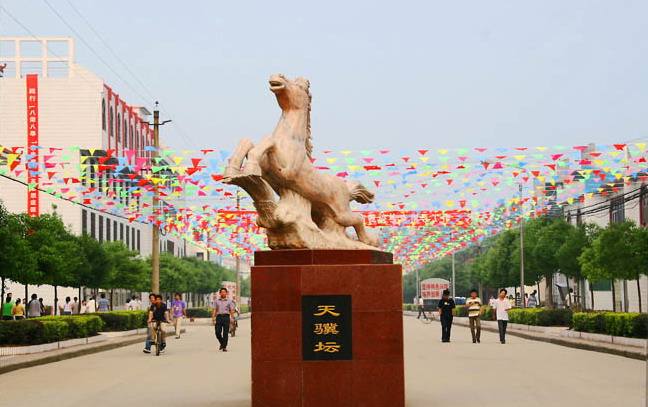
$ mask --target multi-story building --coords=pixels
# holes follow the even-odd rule
[[[564,215],[567,221],[575,225],[590,223],[605,227],[612,223],[622,222],[627,220],[644,227],[648,227],[648,183],[646,179],[646,174],[640,174],[629,184],[622,181],[602,183],[591,180],[586,185],[586,192],[582,199],[564,207]],[[625,311],[635,312],[639,311],[639,290],[641,290],[642,312],[648,310],[648,277],[644,275],[638,281],[617,280],[610,282],[602,282],[590,285],[589,281],[583,280],[577,288],[588,308],[592,308],[592,296],[594,309]],[[582,153],[581,159],[588,160],[594,159],[590,153],[596,153],[595,145],[591,144]]]
[[[123,99],[116,90],[91,71],[75,63],[73,39],[65,37],[51,37],[35,39],[31,37],[0,37],[0,66],[6,65],[0,81],[0,145],[5,148],[15,146],[43,146],[64,148],[80,147],[79,153],[71,159],[73,165],[91,163],[111,149],[115,156],[124,156],[126,151],[136,152],[137,156],[150,158],[151,153],[144,148],[153,144],[152,131],[148,123],[150,114],[146,107],[132,105]],[[33,189],[28,191],[26,186],[14,180],[0,177],[0,199],[10,211],[34,214],[56,211],[75,234],[86,233],[101,241],[121,241],[144,257],[151,253],[151,224],[129,220],[125,217],[76,204]],[[166,251],[178,256],[195,256],[205,250],[171,235],[161,237],[161,251]],[[111,172],[96,173],[94,165],[89,165],[87,173],[79,175],[83,182],[93,182],[99,191],[109,191],[108,178],[122,176]],[[27,171],[19,182],[42,182]],[[118,197],[128,205],[132,200],[140,206],[140,198],[128,195]],[[30,153],[39,154],[35,148]]]

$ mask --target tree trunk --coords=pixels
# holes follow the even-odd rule
[[[115,289],[111,288],[110,293],[110,310],[113,311],[113,304],[114,290]]]
[[[28,284],[25,284],[25,302],[27,302],[29,298],[28,293]],[[28,311],[29,310],[26,310],[26,314]]]
[[[5,292],[5,279],[6,278],[2,277],[0,279],[0,286],[1,284],[0,292],[1,290],[0,297],[0,310],[2,310],[3,304],[4,306]]]
[[[640,276],[638,276],[637,280],[636,278],[637,286],[638,299],[639,313],[643,312],[642,311],[642,302],[641,291],[640,280]]]
[[[612,311],[615,312],[616,310],[616,294],[614,280],[611,280],[611,284],[612,302]]]
[[[590,292],[591,302],[591,310],[594,310],[594,292],[593,287],[591,281],[588,281],[589,288]]]
[[[567,290],[567,294],[566,299],[565,308],[571,308],[571,299],[570,290],[569,277],[565,276]]]
[[[80,314],[82,301],[82,287],[79,287],[78,294],[77,308],[76,313],[79,314]]]
[[[545,276],[545,307],[551,309],[555,308],[554,307],[553,296],[553,274],[549,274],[551,275]]]
[[[57,287],[58,286],[54,285],[54,315],[57,315],[58,311],[58,302]]]

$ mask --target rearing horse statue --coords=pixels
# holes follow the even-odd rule
[[[298,78],[292,81],[278,73],[269,78],[270,89],[275,95],[282,112],[281,117],[273,133],[255,146],[248,138],[241,141],[230,158],[224,176],[224,182],[240,186],[251,195],[258,213],[257,224],[267,229],[268,245],[273,249],[291,248],[332,249],[373,249],[378,246],[378,240],[365,229],[362,215],[350,211],[350,201],[354,200],[360,203],[371,203],[375,195],[358,183],[347,182],[333,175],[316,170],[312,164],[312,143],[310,125],[311,98],[308,79]],[[353,227],[359,240],[353,239],[346,234],[347,227]]]

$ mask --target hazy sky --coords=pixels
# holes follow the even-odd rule
[[[319,1],[95,1],[70,0],[158,100],[175,124],[162,134],[172,147],[229,148],[242,136],[258,138],[272,130],[280,112],[267,84],[268,75],[277,72],[310,78],[313,97],[313,135],[316,149],[360,149],[387,148],[397,150],[443,147],[574,145],[589,142],[609,143],[648,137],[648,1],[541,0],[537,1]],[[98,73],[131,103],[152,105],[152,98],[106,49],[66,0],[48,0],[137,92],[132,91],[77,38],[77,62]],[[74,35],[41,0],[0,0],[0,4],[37,35]],[[0,35],[22,35],[27,33],[0,11]]]

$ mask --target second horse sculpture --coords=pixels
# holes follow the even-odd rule
[[[255,146],[248,138],[241,141],[230,158],[224,176],[224,182],[240,186],[250,194],[258,213],[257,225],[267,229],[268,244],[271,249],[305,248],[314,249],[374,249],[379,245],[376,237],[366,231],[362,215],[352,212],[350,206],[351,199],[361,203],[372,203],[374,194],[358,183],[347,182],[333,175],[317,171],[312,164],[312,144],[310,124],[311,97],[308,80],[301,78],[290,80],[279,74],[269,77],[270,89],[275,95],[282,112],[281,117],[273,133]],[[347,227],[354,227],[359,240],[349,237],[346,232]]]

